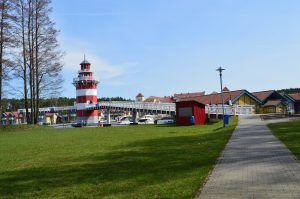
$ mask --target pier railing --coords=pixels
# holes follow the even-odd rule
[[[224,105],[224,110],[225,114],[230,115],[248,115],[253,114],[255,113],[254,108],[254,106],[250,105],[234,105],[232,106],[228,105]],[[206,105],[205,110],[207,114],[220,115],[224,114],[223,113],[222,105]]]
[[[161,112],[172,114],[176,114],[176,103],[163,103],[141,102],[116,101],[108,101],[106,102],[101,102],[94,104],[89,104],[85,106],[86,110],[105,109],[128,110],[147,111],[155,113],[163,113]],[[236,105],[230,106],[224,104],[225,114],[230,115],[245,115],[254,114],[255,112],[254,106],[248,105]],[[39,108],[39,112],[50,112],[55,111],[53,112],[64,111],[76,111],[77,107],[76,106],[54,107],[49,107]],[[205,108],[206,113],[210,115],[222,115],[223,113],[222,109],[222,105],[206,105]],[[25,112],[25,109],[18,109],[18,112]],[[30,108],[28,112],[31,112]]]
[[[161,103],[143,102],[126,102],[114,101],[110,101],[108,102],[100,102],[95,106],[106,108],[104,107],[112,108],[127,109],[146,110],[161,111],[174,112],[175,114],[176,108],[175,103]]]

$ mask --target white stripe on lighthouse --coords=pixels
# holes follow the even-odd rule
[[[90,95],[97,96],[97,89],[79,89],[77,90],[76,91],[76,96],[86,96]]]
[[[76,105],[76,109],[79,110],[84,110],[90,106],[94,106],[93,107],[95,106],[93,104],[81,103],[77,103]]]

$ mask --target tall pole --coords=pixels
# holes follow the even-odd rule
[[[223,127],[225,127],[225,122],[224,117],[225,113],[224,106],[224,96],[223,92],[222,77],[222,71],[225,70],[225,68],[224,70],[221,66],[216,70],[219,71],[220,80],[221,90],[222,104],[222,108],[223,116],[222,114],[223,120]]]

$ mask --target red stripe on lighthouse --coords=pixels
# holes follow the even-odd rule
[[[86,103],[88,101],[92,101],[93,103],[97,103],[97,96],[91,95],[93,96],[77,96],[76,99],[76,103]]]
[[[76,86],[77,91],[79,89],[96,89],[97,87],[97,85],[93,83],[89,83],[85,84],[78,83]]]
[[[94,116],[98,116],[98,112],[100,111],[96,110],[89,111],[83,110],[77,110],[76,112],[76,116],[79,117],[85,117]]]

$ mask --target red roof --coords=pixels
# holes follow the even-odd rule
[[[193,93],[180,93],[174,94],[174,97],[177,98],[183,98],[196,97],[205,95],[205,92],[195,92]]]
[[[141,93],[137,93],[139,94],[135,97],[143,97],[145,96]]]
[[[23,114],[21,113],[19,113],[15,111],[11,112],[4,112],[3,115],[5,117],[9,117],[22,118],[23,116]]]
[[[274,91],[273,90],[269,90],[267,91],[255,92],[251,93],[259,99],[259,100],[263,101],[267,99]]]
[[[22,118],[23,116],[23,114],[21,113],[19,113],[15,111],[10,113],[12,114],[12,115],[17,118]]]
[[[10,112],[4,112],[2,113],[4,117],[5,117],[9,116]]]
[[[55,114],[53,113],[45,113],[45,116],[47,117],[51,117]]]
[[[196,102],[200,104],[203,104],[199,99],[195,98],[181,98],[181,99],[176,101],[176,103],[180,102],[178,103],[183,102],[188,102],[192,101]]]
[[[172,98],[174,97],[167,96],[169,97],[163,97],[151,96],[144,101],[145,102],[164,102],[169,103],[173,103],[176,101]]]
[[[300,93],[295,93],[291,94],[287,94],[295,100],[298,101],[300,101]]]
[[[221,104],[222,102],[221,93],[214,93],[216,94],[212,94],[195,97],[184,98],[182,98],[177,101],[183,101],[181,100],[188,101],[195,101],[199,102],[203,104]],[[224,92],[224,103],[228,103],[229,100],[232,100],[240,96],[246,90],[236,90],[238,91],[234,91]]]
[[[265,106],[278,106],[281,102],[281,100],[271,100],[267,101],[264,105]]]

